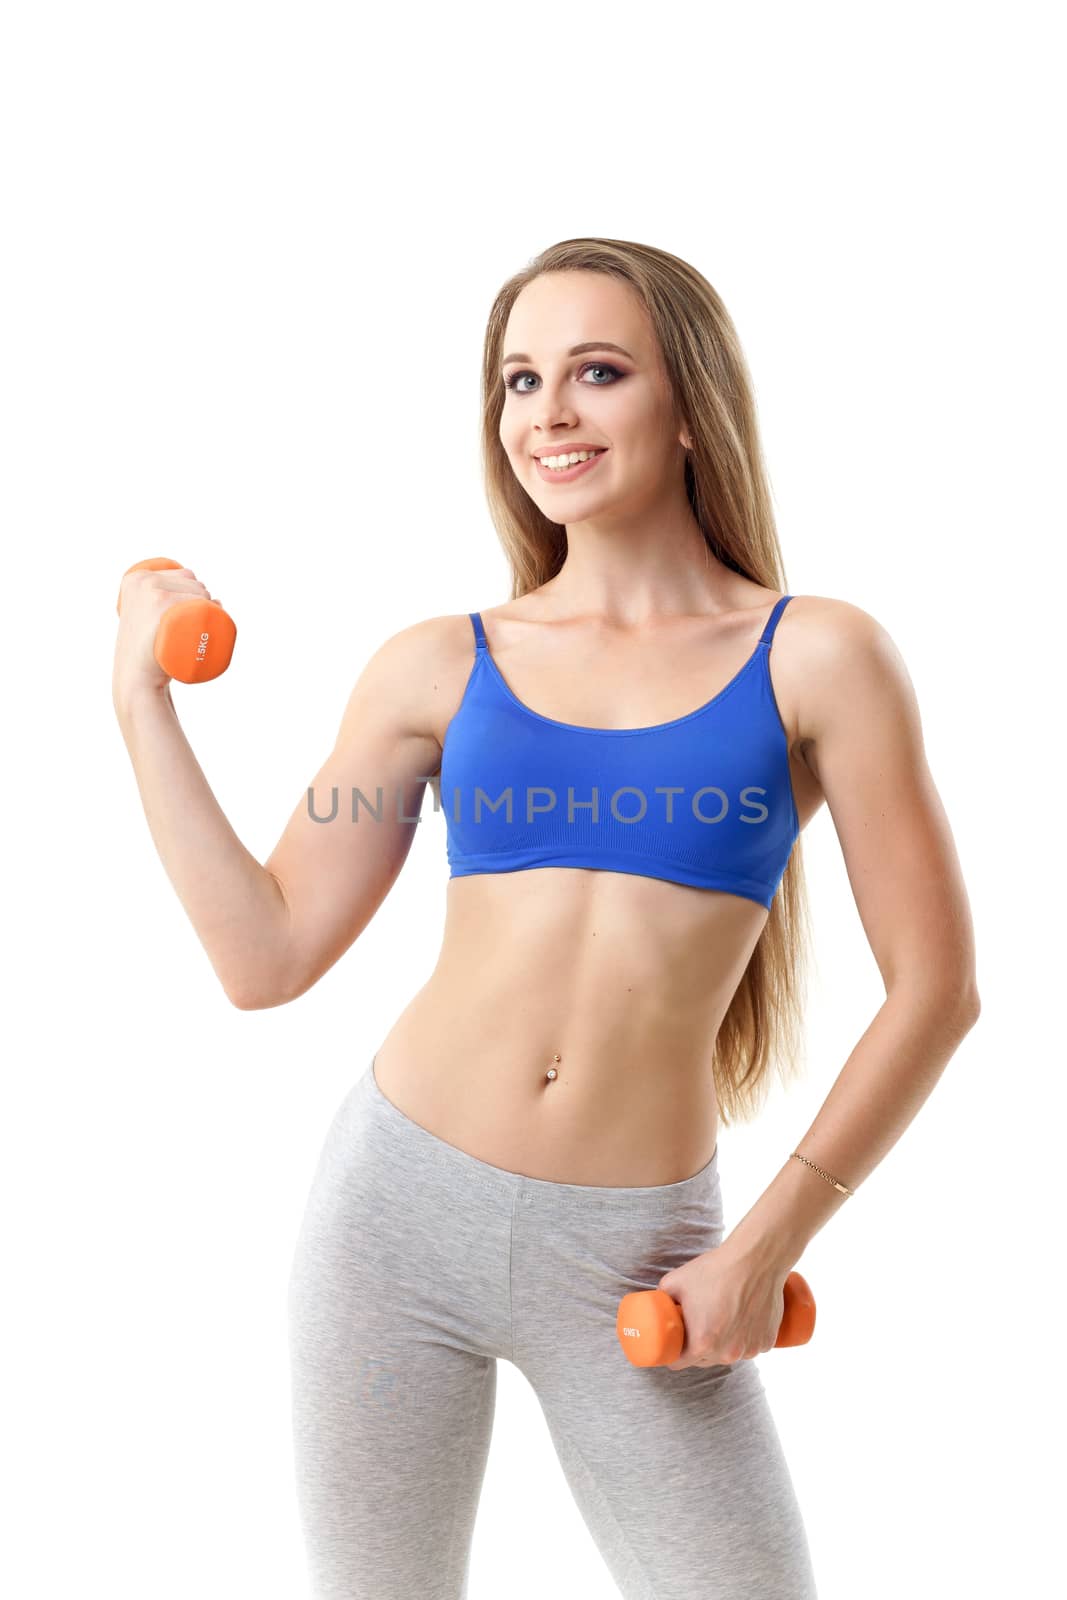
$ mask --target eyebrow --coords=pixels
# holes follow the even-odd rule
[[[573,356],[590,351],[609,350],[616,351],[631,360],[636,360],[631,354],[620,345],[607,341],[595,341],[578,344],[569,350],[568,355]],[[530,362],[533,358],[525,353],[513,353],[502,358],[501,366],[505,366],[511,362]]]

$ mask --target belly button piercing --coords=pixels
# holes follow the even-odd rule
[[[546,1072],[546,1079],[549,1081],[555,1080],[558,1075],[556,1069],[553,1067]],[[553,1061],[560,1061],[561,1057],[559,1053],[555,1053],[553,1057]]]

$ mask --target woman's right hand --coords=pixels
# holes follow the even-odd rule
[[[163,613],[178,601],[191,598],[213,599],[205,585],[197,579],[191,569],[184,567],[164,569],[141,568],[125,573],[120,586],[120,614],[113,668],[113,697],[117,703],[135,693],[161,690],[172,680],[163,670],[153,654],[156,634]]]

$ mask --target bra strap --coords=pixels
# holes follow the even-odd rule
[[[476,642],[476,651],[487,649],[487,642],[481,618],[478,612],[468,614],[472,623],[474,630]]]
[[[772,611],[758,643],[770,645],[780,617],[786,605],[792,596],[786,593],[778,601]]]

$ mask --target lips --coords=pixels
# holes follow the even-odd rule
[[[607,447],[594,445],[590,442],[579,442],[574,443],[560,443],[560,445],[531,453],[535,459],[545,459],[578,452],[599,452]]]
[[[553,470],[543,465],[541,458],[534,457],[539,477],[545,482],[557,484],[569,483],[595,468],[608,451],[599,449],[596,454],[585,461],[563,471]],[[560,454],[566,453],[560,450]]]

